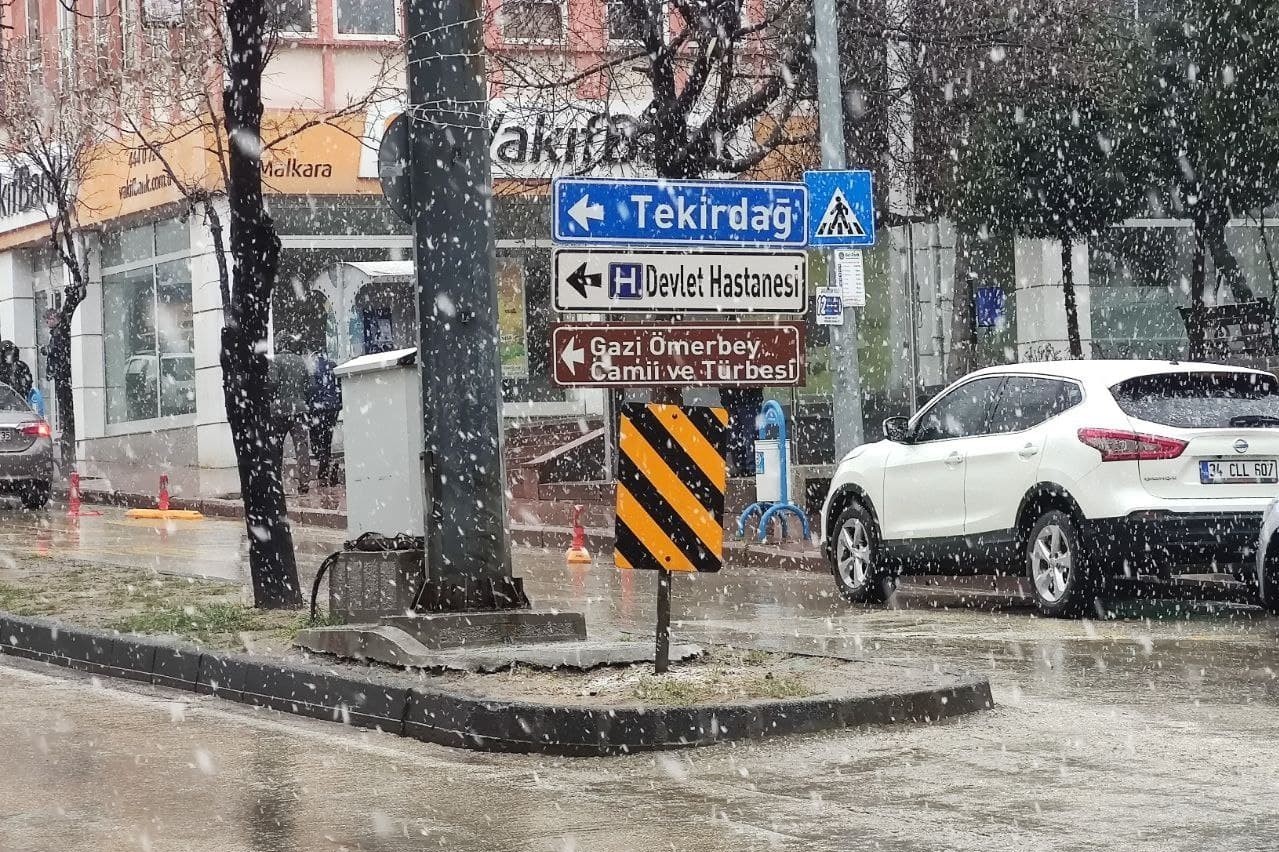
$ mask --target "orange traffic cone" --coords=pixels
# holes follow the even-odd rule
[[[126,513],[126,518],[141,520],[199,520],[204,517],[198,510],[170,509],[169,479],[167,474],[161,474],[160,479],[157,507],[153,509],[141,508],[130,509]]]
[[[80,482],[80,477],[77,471],[73,469],[69,475],[68,508],[68,517],[76,518],[90,516],[100,516],[102,512],[94,510],[83,510],[82,505],[82,496]]]
[[[566,564],[590,564],[592,559],[585,545],[585,531],[580,521],[584,506],[578,503],[574,508],[573,523],[573,537],[571,546],[566,553]]]

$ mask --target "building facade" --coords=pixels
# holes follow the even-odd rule
[[[83,476],[122,491],[149,493],[162,472],[178,494],[212,496],[237,492],[238,480],[222,396],[219,350],[222,319],[218,261],[208,221],[189,190],[220,191],[219,140],[206,128],[150,137],[151,146],[117,129],[90,156],[74,193],[90,281],[88,295],[74,315],[72,349],[78,466]],[[336,360],[416,342],[416,299],[411,270],[411,231],[384,202],[377,176],[376,147],[389,120],[403,108],[403,11],[397,0],[284,0],[272,13],[277,37],[264,80],[263,184],[283,249],[269,345],[274,352],[325,352]],[[637,32],[614,0],[509,0],[485,14],[488,67],[504,408],[510,420],[602,417],[609,404],[601,391],[558,389],[551,380],[551,248],[547,197],[550,179],[559,174],[643,174],[652,172],[625,127],[647,105],[645,78],[623,63],[607,75],[583,73],[634,49]],[[32,80],[51,86],[89,67],[146,75],[170,62],[186,9],[170,0],[80,0],[86,14],[70,14],[64,0],[30,0],[1,7],[10,40],[26,51]],[[48,200],[38,179],[17,159],[0,165],[0,338],[15,340],[51,404],[54,396],[46,362],[50,310],[59,306],[68,273],[49,243]],[[770,177],[798,177],[798,166],[784,172],[766,163],[755,171]],[[122,97],[118,110],[151,108]],[[550,88],[537,82],[550,79],[572,81]]]

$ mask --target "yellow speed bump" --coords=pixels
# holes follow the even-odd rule
[[[198,520],[203,519],[202,513],[194,510],[156,509],[140,508],[136,508],[126,511],[126,517],[132,519],[157,520]]]

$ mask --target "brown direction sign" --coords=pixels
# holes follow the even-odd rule
[[[803,386],[805,379],[805,334],[802,324],[690,323],[675,325],[655,323],[563,323],[553,327],[552,341],[556,383],[561,386],[600,387],[712,386]]]

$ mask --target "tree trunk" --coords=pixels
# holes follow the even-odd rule
[[[53,242],[69,274],[69,279],[63,291],[57,322],[51,330],[48,365],[54,382],[55,398],[61,433],[59,450],[63,471],[68,473],[76,466],[76,420],[72,381],[71,348],[71,328],[75,313],[87,295],[88,277],[88,261],[86,252],[82,252],[73,227],[69,203],[64,197],[60,200]]]
[[[221,341],[224,399],[236,454],[250,548],[250,563],[255,605],[261,608],[295,608],[303,605],[282,481],[282,435],[273,425],[268,363],[265,355],[270,301],[280,258],[280,242],[264,206],[261,181],[261,85],[265,51],[266,7],[260,0],[227,0],[226,15],[230,39],[228,72],[224,92],[224,112],[229,144],[228,191],[230,214],[230,244],[234,278],[230,314],[224,318]],[[219,228],[212,228],[216,251],[221,252]]]
[[[1186,325],[1188,338],[1188,355],[1191,360],[1202,360],[1206,357],[1204,320],[1205,311],[1206,246],[1205,241],[1206,223],[1199,215],[1194,220],[1194,249],[1190,287],[1190,309]]]
[[[51,330],[48,348],[47,364],[54,384],[55,403],[60,430],[59,458],[63,473],[68,473],[76,466],[76,423],[72,382],[70,327],[69,319],[60,317],[56,326]]]
[[[1064,238],[1061,242],[1062,282],[1070,356],[1074,359],[1084,358],[1073,274],[1073,241]]]
[[[951,346],[947,362],[947,377],[951,382],[971,372],[976,368],[975,310],[968,254],[968,236],[957,229],[955,233],[954,262],[952,293]]]

